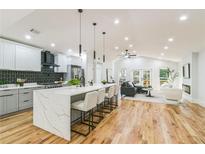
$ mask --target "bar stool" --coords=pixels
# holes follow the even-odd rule
[[[99,89],[98,91],[98,95],[97,108],[96,112],[99,112],[101,114],[99,115],[95,115],[95,114],[92,116],[99,117],[100,118],[98,122],[93,122],[95,123],[99,123],[104,117],[103,113],[104,115],[103,110],[103,104],[105,100],[105,95],[106,95],[104,87],[103,89]]]
[[[92,129],[94,128],[93,121],[93,108],[95,108],[97,104],[97,102],[98,92],[95,91],[93,92],[86,93],[85,98],[84,100],[79,101],[72,103],[72,109],[77,110],[81,112],[81,123],[89,126],[88,128],[88,130],[89,128],[88,133],[82,133],[78,131],[72,129],[73,132],[80,134],[84,136],[86,136],[90,133],[91,127]],[[88,121],[89,123],[88,124],[83,122],[82,113],[88,113],[89,120]]]
[[[106,113],[110,113],[111,112],[113,108],[112,107],[112,98],[114,97],[115,91],[114,92],[115,88],[114,86],[111,86],[108,91],[108,93],[106,93],[105,98],[105,100],[107,100],[109,107],[108,105],[110,112],[104,112]],[[107,109],[107,107],[104,102],[104,108]]]
[[[115,104],[114,105],[116,108],[118,105],[118,100],[119,88],[120,90],[119,85],[115,85],[115,91],[114,96],[116,100]]]

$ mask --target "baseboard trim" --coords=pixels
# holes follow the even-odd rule
[[[198,104],[203,107],[205,107],[205,101],[197,99],[192,99],[192,103]]]

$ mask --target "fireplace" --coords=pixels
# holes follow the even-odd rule
[[[191,94],[191,86],[189,85],[183,84],[182,87],[183,87],[183,91],[188,94]]]

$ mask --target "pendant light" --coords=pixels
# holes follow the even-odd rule
[[[102,32],[103,36],[103,63],[105,63],[105,36],[106,32]]]
[[[83,11],[82,9],[78,9],[79,15],[79,31],[80,29],[79,33],[80,31],[79,42],[79,56],[81,56],[82,52],[82,47],[81,40],[82,42],[81,37],[81,15]]]
[[[98,23],[93,23],[94,29],[94,46],[93,57],[94,61],[96,59],[96,55],[95,42],[96,44],[95,40],[96,36],[95,38],[95,28],[97,24]]]

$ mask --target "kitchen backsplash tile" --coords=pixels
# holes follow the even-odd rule
[[[49,70],[44,69],[44,71],[42,72],[23,71],[18,71],[4,70],[0,70],[0,80],[1,80],[7,83],[7,84],[11,84],[16,83],[16,80],[17,78],[26,79],[27,84],[28,83],[32,82],[43,83],[53,82],[59,80],[61,79],[59,78],[64,78],[64,73],[55,73]]]

